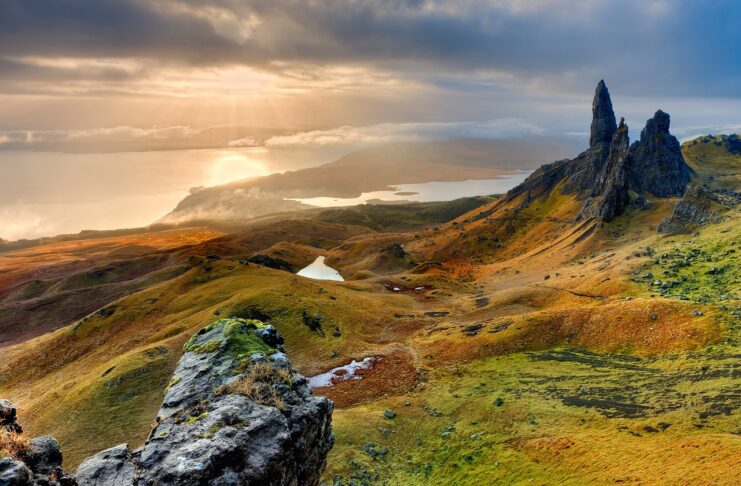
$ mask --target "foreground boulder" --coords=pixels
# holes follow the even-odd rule
[[[48,436],[27,441],[20,436],[21,429],[16,422],[16,409],[7,400],[0,400],[0,486],[92,486],[279,485],[317,485],[334,440],[331,428],[332,402],[325,398],[312,396],[306,379],[292,368],[282,349],[283,339],[273,327],[256,320],[232,318],[220,320],[204,328],[188,341],[156,419],[156,424],[144,445],[133,451],[124,443],[85,459],[73,477],[62,469],[62,453],[56,440]]]
[[[85,460],[77,470],[76,476],[80,486],[93,485],[239,485],[243,484],[278,485],[317,485],[333,440],[331,429],[332,402],[324,398],[312,396],[305,378],[292,369],[281,349],[281,344],[274,329],[255,320],[223,319],[203,329],[188,342],[156,419],[157,423],[143,447],[132,451],[124,444],[103,451]]]

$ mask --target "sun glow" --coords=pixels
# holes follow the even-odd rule
[[[254,177],[263,176],[270,173],[263,163],[252,158],[240,151],[222,151],[216,155],[214,159],[208,166],[204,179],[207,186],[221,185],[232,181]]]

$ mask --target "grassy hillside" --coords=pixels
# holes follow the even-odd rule
[[[741,301],[739,278],[741,219],[738,209],[729,210],[722,221],[686,235],[664,236],[655,231],[677,200],[652,198],[650,210],[631,209],[607,225],[573,221],[580,204],[574,197],[555,191],[532,200],[476,199],[443,204],[364,207],[323,212],[314,220],[269,221],[243,232],[144,249],[145,243],[122,240],[102,246],[82,241],[78,250],[39,247],[5,257],[0,303],[27,303],[54,293],[86,291],[100,299],[96,311],[65,318],[57,330],[1,348],[0,394],[19,405],[21,421],[30,434],[51,434],[60,439],[69,468],[99,449],[126,441],[137,447],[145,438],[185,342],[200,328],[227,315],[270,321],[284,335],[290,360],[308,377],[366,356],[377,359],[361,378],[314,390],[335,400],[334,426],[337,439],[324,478],[330,484],[616,484],[735,484],[741,463],[739,431]],[[314,281],[286,271],[246,262],[256,254],[280,260],[297,269],[321,255],[348,280],[344,282]],[[689,147],[704,164],[695,176],[727,185],[736,159],[713,143]],[[26,307],[38,323],[51,313]],[[139,272],[149,260],[160,262],[157,271]],[[41,270],[50,276],[35,284],[34,274]],[[112,288],[125,291],[114,296],[105,293]]]
[[[718,187],[738,190],[741,185],[741,173],[739,173],[739,165],[741,165],[741,143],[737,136],[728,136],[724,135],[714,136],[708,135],[686,142],[682,146],[682,152],[688,164],[695,172],[697,181]]]

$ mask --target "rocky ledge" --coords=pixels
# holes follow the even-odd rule
[[[331,429],[332,402],[325,398],[312,396],[306,379],[293,369],[282,350],[282,338],[273,327],[256,320],[231,318],[220,320],[206,327],[188,341],[156,418],[156,424],[144,445],[133,451],[125,444],[105,450],[83,461],[69,484],[129,486],[202,485],[316,485],[325,466],[326,456],[334,441]],[[3,483],[0,479],[0,484],[48,484],[29,482]]]
[[[694,183],[690,183],[682,199],[674,207],[672,212],[657,228],[660,233],[679,233],[690,232],[699,227],[721,221],[723,213],[729,209],[720,198],[701,185]]]

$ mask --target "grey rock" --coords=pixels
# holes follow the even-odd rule
[[[62,468],[62,454],[56,440],[49,436],[31,439],[28,449],[17,458],[7,457],[0,458],[0,486],[24,485],[35,486],[73,486],[77,484],[74,477],[65,472]],[[20,427],[16,422],[16,410],[12,403],[6,400],[0,400],[0,426],[7,431],[18,434],[22,432]]]
[[[610,144],[617,129],[616,118],[613,109],[609,92],[605,84],[604,80],[600,80],[596,88],[592,106],[593,117],[591,125],[590,136],[590,148],[600,144]]]
[[[131,459],[131,453],[126,443],[103,451],[86,459],[78,468],[76,473],[77,481],[80,486],[93,486],[105,484],[112,486],[125,486],[134,484],[136,475],[136,471]]]
[[[34,473],[47,475],[54,471],[61,466],[63,458],[58,442],[52,436],[42,436],[31,440],[28,455],[24,460]]]
[[[17,417],[16,413],[16,409],[10,401],[4,399],[0,399],[0,428],[3,428],[9,432],[22,433],[22,428],[16,422]]]
[[[561,192],[565,194],[575,194],[585,202],[578,219],[594,218],[601,221],[609,221],[623,212],[629,206],[641,210],[649,209],[650,203],[643,195],[649,193],[659,197],[675,197],[683,194],[691,176],[691,171],[684,160],[677,139],[669,133],[670,116],[659,109],[647,123],[641,134],[640,140],[626,147],[629,143],[626,125],[623,134],[616,124],[610,96],[604,81],[600,81],[595,92],[592,108],[592,118],[589,148],[573,159],[566,159],[544,165],[534,172],[522,183],[508,192],[503,201],[510,202],[518,198],[521,202],[517,209],[526,207],[535,199],[546,196],[560,185]],[[727,196],[733,200],[736,194]]]
[[[580,154],[568,165],[568,177],[563,189],[563,193],[588,193],[592,191],[594,182],[602,171],[610,152],[610,146],[617,130],[617,126],[609,92],[603,79],[597,85],[592,105],[592,117],[589,148],[584,152]]]
[[[623,212],[629,202],[627,167],[629,160],[629,150],[628,127],[621,118],[620,124],[613,137],[608,158],[595,183],[590,197],[585,201],[584,206],[578,219],[596,218],[601,221],[610,221]]]
[[[630,147],[631,161],[629,168],[629,177],[631,189],[638,193],[648,192],[658,197],[677,197],[683,195],[691,176],[691,170],[684,161],[678,140],[669,133],[670,121],[670,115],[658,109],[653,118],[648,120],[639,140]]]
[[[263,340],[268,345],[277,349],[281,350],[283,349],[284,339],[272,325],[268,325],[263,328],[255,330],[255,334]]]
[[[263,404],[233,391],[228,386],[248,374],[257,363],[249,357],[260,342],[270,347],[283,340],[267,327],[255,329],[240,319],[223,319],[199,332],[188,344],[175,372],[177,379],[167,392],[156,418],[157,422],[144,446],[133,453],[124,445],[99,453],[83,462],[76,474],[81,485],[113,484],[117,486],[214,485],[262,484],[271,485],[317,485],[326,462],[326,456],[334,441],[331,429],[332,403],[325,398],[312,396],[305,378],[291,369],[291,382],[270,385],[285,406],[280,409],[274,404]],[[282,369],[290,369],[290,363],[284,358],[273,360],[267,348],[259,362],[261,366],[271,365],[276,373]],[[238,332],[252,344],[243,350],[230,344],[228,332]],[[213,341],[222,343],[213,351],[206,344]]]
[[[21,461],[16,461],[8,457],[2,457],[0,460],[0,485],[5,486],[25,486],[34,484],[31,470]]]
[[[716,196],[699,184],[690,183],[682,199],[676,203],[671,213],[657,228],[660,233],[683,233],[690,232],[698,227],[719,222],[722,218],[722,214],[727,209]]]

